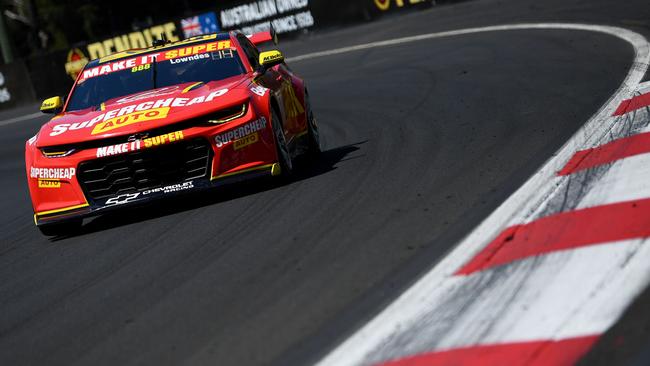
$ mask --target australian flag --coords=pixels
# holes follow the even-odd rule
[[[181,25],[185,38],[211,33],[217,32],[220,30],[219,26],[217,22],[216,14],[212,12],[202,14],[187,18],[181,20]]]

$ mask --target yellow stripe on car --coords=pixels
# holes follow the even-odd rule
[[[268,169],[273,169],[274,164],[267,164],[261,166],[245,169],[236,172],[228,173],[217,176],[213,176],[210,181],[228,177],[253,171]]]
[[[89,206],[90,205],[88,203],[80,204],[80,205],[71,206],[59,209],[50,210],[41,212],[35,213],[35,217],[53,214],[58,213],[69,211]]]
[[[184,94],[190,91],[197,86],[198,86],[204,83],[202,82],[197,82],[189,86],[184,89],[183,88],[182,94]]]

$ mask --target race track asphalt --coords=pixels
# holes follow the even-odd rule
[[[0,365],[207,365],[310,364],[380,308],[441,257],[528,178],[613,94],[628,71],[634,53],[629,45],[610,36],[586,32],[541,30],[488,33],[422,41],[301,61],[289,65],[306,80],[324,139],[324,153],[318,161],[304,168],[293,183],[284,185],[263,181],[168,201],[88,221],[78,236],[50,239],[43,237],[33,225],[23,161],[24,143],[47,118],[43,116],[0,127]],[[527,21],[569,21],[622,25],[648,35],[650,11],[647,1],[574,1],[488,0],[459,3],[340,30],[330,30],[280,44],[287,57],[354,44],[450,29]]]

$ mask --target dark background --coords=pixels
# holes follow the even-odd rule
[[[228,1],[206,0],[185,1],[163,0],[153,2],[120,0],[106,1],[73,0],[64,2],[52,0],[5,0],[1,4],[14,58],[13,66],[3,65],[0,59],[0,70],[7,79],[22,81],[21,91],[12,87],[10,91],[15,96],[10,103],[0,103],[0,110],[37,101],[56,95],[65,96],[72,85],[73,79],[65,73],[64,68],[69,50],[86,44],[172,21],[177,23],[177,28],[180,32],[180,19],[209,11],[215,11],[218,19],[220,10],[254,2],[254,0],[232,0]],[[388,11],[380,11],[373,0],[310,0],[308,7],[315,19],[315,25],[309,29],[281,35],[282,39],[290,39],[315,30],[374,20],[387,13],[425,8],[433,4],[428,0],[414,6],[406,0],[403,7],[398,8],[393,0]]]

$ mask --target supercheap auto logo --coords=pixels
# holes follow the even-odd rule
[[[234,140],[244,139],[248,136],[255,134],[256,132],[266,128],[267,121],[263,116],[260,119],[250,122],[238,127],[223,133],[215,136],[216,147],[221,147],[228,144]],[[236,145],[237,148],[241,148],[245,146],[249,145],[257,141],[257,137],[251,139],[247,139],[245,142],[243,141]]]
[[[72,179],[76,173],[76,169],[72,167],[70,168],[42,168],[30,167],[30,178],[47,179]]]
[[[109,119],[99,124],[95,125],[91,133],[92,135],[104,133],[125,126],[137,123],[160,119],[166,118],[171,107],[163,107],[161,108],[155,108],[147,111],[130,113],[122,116]]]
[[[56,179],[38,179],[38,187],[41,188],[60,188],[61,184],[60,180]]]
[[[98,115],[90,120],[79,123],[62,123],[53,126],[50,136],[56,136],[64,133],[70,130],[78,130],[92,127],[92,135],[103,133],[129,125],[165,118],[171,109],[176,108],[182,108],[211,101],[226,94],[229,89],[222,89],[210,93],[206,96],[200,96],[193,98],[168,98],[128,105],[119,109],[115,109]]]
[[[259,141],[259,135],[258,133],[254,133],[250,135],[234,141],[234,147],[233,145],[234,150],[238,150],[253,144]]]

